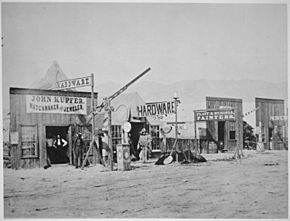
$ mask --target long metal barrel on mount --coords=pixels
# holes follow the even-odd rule
[[[123,92],[132,84],[144,75],[149,71],[151,70],[151,68],[147,68],[146,70],[132,80],[123,87],[116,92],[108,98],[108,101],[111,101]],[[97,108],[100,108],[100,110],[105,106],[105,102],[101,102],[103,103]]]

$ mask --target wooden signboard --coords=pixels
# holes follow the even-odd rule
[[[26,95],[26,109],[27,113],[50,113],[55,114],[53,113],[68,114],[77,114],[86,115],[87,113],[87,99],[82,97],[70,97],[66,96],[46,95]]]
[[[80,87],[91,86],[92,84],[92,77],[90,76],[86,76],[88,77],[83,77],[79,78],[66,80],[60,81],[57,82],[57,88],[62,89],[66,89]]]
[[[234,109],[215,109],[211,110],[196,110],[194,111],[195,115],[195,120],[196,122],[201,121],[220,121],[231,120],[235,120],[235,113]]]
[[[141,105],[137,106],[137,110],[138,116],[142,117],[151,116],[158,116],[163,115],[174,114],[175,112],[175,110],[174,101],[166,101],[162,102],[146,103],[145,105]]]

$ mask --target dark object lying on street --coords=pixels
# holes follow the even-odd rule
[[[44,168],[45,169],[47,169],[52,166],[49,165],[45,165]]]
[[[185,162],[190,163],[195,163],[206,162],[207,160],[202,156],[198,154],[194,153],[190,152],[192,151],[187,150],[182,153],[178,153],[178,160],[180,163],[181,161],[183,165]],[[156,162],[155,165],[164,165],[169,164],[168,162],[172,163],[170,162],[176,161],[176,152],[171,153],[173,154],[167,153],[162,154]],[[170,160],[170,155],[173,158],[171,159]]]

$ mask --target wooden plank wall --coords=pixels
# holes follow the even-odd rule
[[[78,115],[70,114],[58,114],[36,113],[26,113],[26,96],[25,92],[31,93],[31,90],[25,90],[18,94],[14,93],[10,91],[10,112],[11,116],[10,123],[10,132],[19,132],[19,141],[18,145],[13,145],[11,151],[11,156],[12,168],[17,169],[22,168],[26,168],[43,167],[46,163],[46,137],[45,126],[65,126],[76,125],[77,123],[81,125],[83,121],[77,120]],[[39,158],[35,159],[31,158],[27,159],[21,159],[21,146],[20,125],[37,125],[38,131],[38,138]],[[88,97],[88,93],[84,92],[85,96],[80,96],[82,93],[78,91],[77,95],[81,97],[87,97],[87,113],[89,114],[91,110],[91,98]],[[55,91],[55,96],[64,96],[67,94],[64,92],[60,93]],[[42,92],[41,90],[33,90],[32,89],[33,93]],[[97,105],[97,94],[95,94],[94,100]],[[49,91],[50,95],[52,95],[54,91]],[[68,96],[73,96],[71,91]]]
[[[234,151],[237,145],[239,145],[241,149],[242,147],[243,149],[243,121],[242,116],[243,114],[242,99],[225,98],[217,97],[206,97],[206,108],[209,109],[219,109],[221,105],[222,106],[227,106],[231,107],[235,109],[236,123],[236,140],[229,140],[229,123],[227,120],[225,123],[225,132],[226,130],[225,139],[225,144],[224,142],[225,147],[231,151]],[[217,141],[218,139],[218,122],[216,121],[209,121],[205,124],[207,125],[207,136],[209,140],[212,136],[212,138]]]
[[[260,122],[262,123],[262,127],[264,127],[265,138],[265,142],[263,143],[266,143],[265,149],[270,149],[269,136],[269,127],[280,126],[284,126],[284,122],[282,121],[274,121],[270,122],[270,117],[273,116],[283,116],[285,115],[284,108],[284,100],[280,99],[275,99],[259,98],[255,98],[255,106],[256,108],[260,107],[259,108],[256,112],[256,125],[258,128]],[[280,144],[277,143],[277,145],[275,143],[274,146],[277,146],[275,149],[282,149]],[[280,143],[282,142],[276,141]]]

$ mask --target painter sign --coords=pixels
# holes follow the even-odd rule
[[[85,77],[80,78],[65,80],[56,82],[57,84],[57,88],[62,89],[66,89],[80,87],[91,86],[92,84],[92,77],[90,76]]]
[[[139,117],[153,116],[166,115],[175,113],[174,110],[175,110],[174,101],[165,102],[167,101],[163,102],[146,103],[145,105],[141,105],[137,106],[137,112]]]
[[[75,114],[86,115],[87,113],[87,99],[82,97],[75,97],[61,96],[39,95],[26,95],[26,103],[27,113],[48,113],[69,114]]]
[[[220,121],[231,120],[235,120],[235,114],[234,109],[229,110],[225,109],[220,109],[222,110],[199,110],[195,111],[195,121]]]
[[[271,116],[270,119],[272,121],[287,121],[288,120],[288,116]]]

